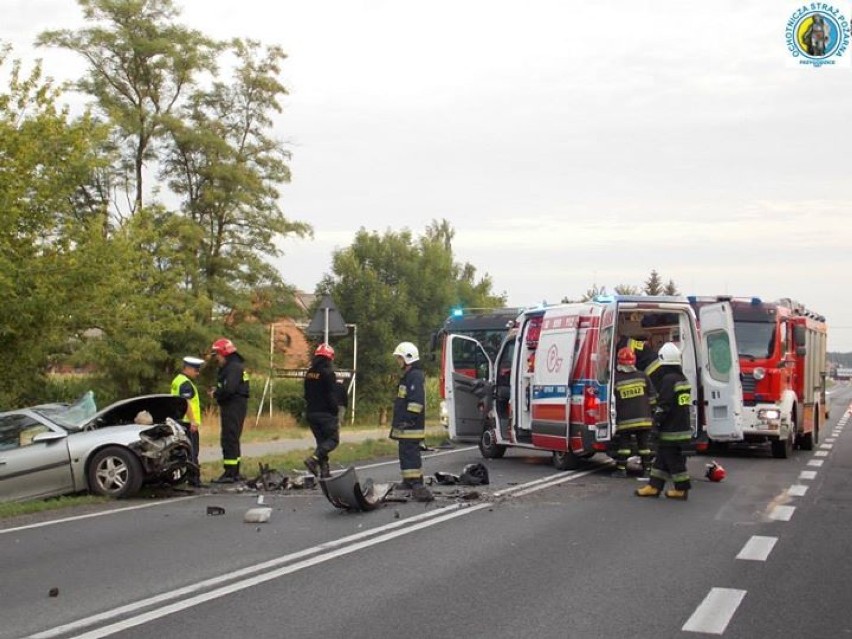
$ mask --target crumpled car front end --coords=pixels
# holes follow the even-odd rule
[[[157,482],[178,483],[186,478],[187,472],[192,465],[192,453],[190,441],[182,426],[172,418],[166,418],[164,423],[154,425],[139,432],[139,442],[134,442],[130,446],[139,456],[145,471],[147,483]]]

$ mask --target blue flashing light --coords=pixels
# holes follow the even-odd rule
[[[756,297],[752,297],[751,300],[751,305],[752,305],[756,306],[761,304],[762,302],[760,298]]]
[[[594,301],[596,302],[605,303],[609,303],[615,301],[615,300],[614,296],[610,295],[598,295],[594,297]]]
[[[453,308],[451,312],[451,315],[455,317],[459,317],[463,315],[463,309],[458,307],[457,308]]]
[[[690,304],[692,304],[696,303],[697,299],[697,297],[693,295],[689,295],[691,296],[687,296],[687,299]]]

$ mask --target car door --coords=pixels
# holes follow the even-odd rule
[[[447,336],[443,365],[446,372],[444,389],[450,439],[454,441],[478,441],[483,431],[484,410],[490,404],[492,384],[491,382],[493,365],[482,345],[475,339],[465,336],[452,334]]]
[[[731,306],[727,301],[701,307],[699,313],[702,355],[701,370],[701,382],[703,386],[705,405],[706,433],[711,440],[720,441],[741,441],[743,437],[743,409],[742,388]]]
[[[72,478],[66,433],[53,425],[49,425],[26,413],[5,413],[0,416],[0,500],[21,500],[69,493],[75,490]]]

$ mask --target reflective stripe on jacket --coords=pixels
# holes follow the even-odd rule
[[[658,391],[658,413],[659,441],[673,443],[688,442],[692,437],[692,430],[690,421],[691,391],[691,386],[679,366],[663,365],[660,369],[660,381]]]
[[[425,376],[419,362],[414,362],[406,371],[401,378],[398,386],[397,395],[394,401],[390,438],[395,439],[425,439]]]

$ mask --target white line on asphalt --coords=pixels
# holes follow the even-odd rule
[[[796,508],[794,506],[778,505],[769,512],[769,519],[777,521],[790,521]]]
[[[743,560],[765,561],[779,538],[775,537],[757,536],[752,536],[738,554],[735,558]]]
[[[14,532],[56,524],[65,523],[124,512],[142,509],[195,498],[195,496],[188,496],[184,497],[174,498],[165,501],[151,502],[138,505],[119,508],[99,512],[53,520],[38,523],[0,530],[0,534]]]
[[[816,478],[818,472],[814,471],[802,470],[799,475],[799,479],[806,480],[811,480]]]
[[[155,596],[32,635],[26,639],[47,639],[56,637],[128,614],[133,614],[153,605],[176,600],[193,593],[237,579],[243,579],[148,612],[81,634],[73,639],[94,639],[107,636],[197,605],[312,566],[457,517],[469,514],[492,506],[491,501],[474,505],[464,504],[455,504],[335,540],[230,573]],[[567,475],[561,473],[509,488],[494,495],[514,496],[511,492],[521,491],[525,494],[597,472],[598,468]],[[262,574],[254,574],[271,568],[275,570]],[[302,561],[281,566],[298,559]]]
[[[821,450],[814,452],[814,456],[817,457],[824,457],[828,456],[829,452],[824,450]]]
[[[824,464],[824,460],[818,460],[812,459],[807,462],[807,466],[820,467]]]
[[[799,484],[791,485],[787,492],[791,496],[799,497],[805,495],[808,489],[808,486]]]
[[[820,448],[826,450],[830,450],[833,448],[833,444],[827,443],[825,443],[820,445]]]
[[[712,588],[705,598],[682,628],[683,631],[692,632],[699,632],[711,634],[723,634],[730,620],[746,594],[745,590],[722,588]]]
[[[431,454],[421,455],[425,459],[432,458],[452,454],[459,452],[464,452],[477,449],[477,446],[471,446],[438,452]],[[390,465],[399,465],[399,460],[390,460],[390,461],[374,463],[356,467],[356,470],[367,469]]]
[[[833,444],[836,440],[837,439],[833,437],[831,438],[826,438],[825,442]]]

